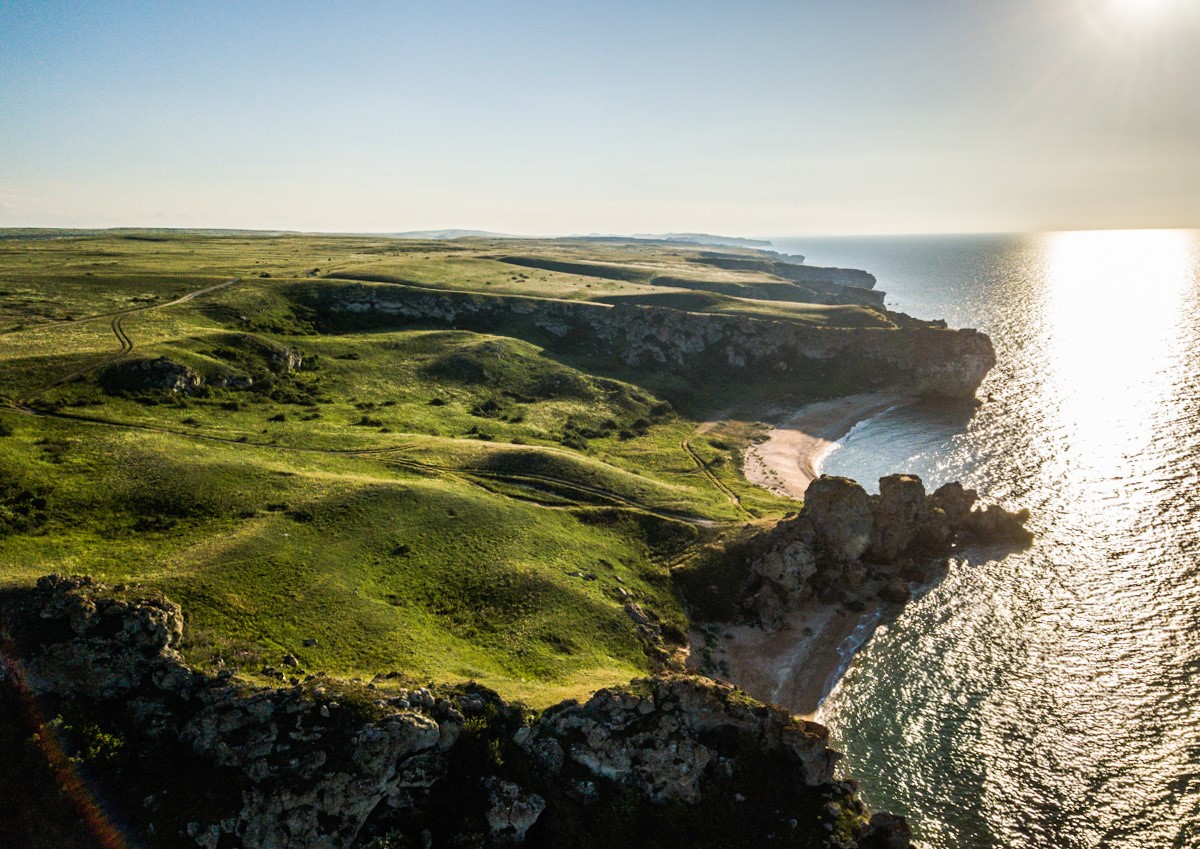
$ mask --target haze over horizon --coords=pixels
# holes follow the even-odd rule
[[[744,235],[993,232],[1199,226],[1200,214],[1200,8],[1183,0],[1018,0],[1003,4],[754,2],[733,7],[716,3],[606,4],[492,3],[210,4],[164,8],[138,2],[18,2],[0,4],[0,227],[157,226],[373,232],[459,228],[548,235],[692,231]]]

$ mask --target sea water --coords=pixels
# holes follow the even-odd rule
[[[774,240],[780,250],[806,254],[810,263],[864,268],[875,273],[892,309],[986,331],[996,346],[998,363],[977,393],[983,405],[924,403],[892,410],[853,432],[826,463],[825,472],[854,477],[876,492],[879,476],[898,471],[920,474],[929,489],[957,479],[1009,508],[1029,507],[1037,542],[1024,552],[980,549],[963,552],[939,581],[924,589],[859,652],[820,713],[846,757],[841,770],[857,778],[871,807],[908,815],[918,838],[935,849],[954,847],[1200,847],[1200,233],[1192,231],[1119,231],[1003,236]]]

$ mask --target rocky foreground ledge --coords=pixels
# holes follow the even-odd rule
[[[33,588],[0,594],[3,647],[0,686],[0,779],[13,785],[0,789],[17,813],[0,826],[7,846],[48,845],[52,810],[72,804],[89,831],[73,843],[60,834],[55,845],[302,849],[430,847],[849,847],[902,849],[910,844],[905,821],[882,813],[869,818],[851,782],[836,780],[825,728],[752,700],[729,685],[698,676],[665,675],[599,691],[584,704],[568,701],[535,716],[480,686],[401,686],[394,677],[364,685],[317,675],[287,689],[254,686],[225,671],[213,676],[189,668],[177,651],[185,623],[180,607],[160,594],[98,583],[87,578],[47,576]]]

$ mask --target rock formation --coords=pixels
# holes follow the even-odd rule
[[[325,288],[297,291],[298,297],[311,299],[321,315],[368,324],[413,321],[433,322],[486,332],[503,325],[510,336],[516,323],[526,323],[525,335],[543,337],[548,345],[615,357],[632,368],[672,368],[709,375],[742,375],[769,370],[775,374],[849,382],[853,391],[897,390],[923,396],[972,397],[996,358],[989,337],[974,330],[950,330],[935,322],[922,322],[889,313],[903,325],[895,328],[811,327],[788,321],[720,314],[702,314],[651,306],[610,306],[594,302],[563,301],[513,296],[483,296],[376,283],[359,285],[348,291]]]
[[[87,786],[102,788],[109,810],[137,845],[261,849],[436,846],[621,847],[629,845],[907,847],[908,829],[901,818],[869,817],[850,784],[836,780],[825,728],[756,702],[730,686],[695,676],[665,675],[598,692],[584,703],[566,702],[535,717],[480,687],[432,688],[353,684],[318,675],[282,690],[251,685],[227,671],[211,676],[191,669],[177,652],[185,623],[180,607],[159,594],[101,585],[89,579],[48,576],[29,589],[0,595],[0,727],[24,713],[27,729],[0,739],[27,740],[32,729],[48,753],[76,750],[72,770],[90,770]],[[103,764],[69,738],[86,727],[124,754]]]
[[[108,368],[100,378],[101,385],[108,391],[125,391],[129,392],[162,391],[187,394],[195,391],[202,383],[202,377],[189,367],[165,357],[153,359],[143,359],[119,363]]]
[[[979,505],[977,493],[953,482],[927,496],[921,478],[911,475],[892,475],[880,479],[880,495],[870,497],[857,483],[846,478],[823,476],[809,486],[803,510],[749,541],[729,556],[742,560],[747,579],[744,604],[754,619],[769,626],[778,623],[789,608],[814,597],[831,602],[861,600],[874,596],[897,602],[907,599],[907,583],[926,579],[957,545],[976,543],[1028,544],[1032,537],[1025,527],[1029,511],[1013,513],[997,506]]]

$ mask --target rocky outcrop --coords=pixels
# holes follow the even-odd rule
[[[601,690],[583,705],[568,704],[548,711],[542,720],[519,733],[517,742],[551,772],[560,772],[569,760],[594,777],[607,779],[633,788],[651,801],[697,803],[704,799],[707,781],[713,771],[728,775],[737,767],[726,748],[718,743],[722,736],[737,736],[752,743],[763,757],[781,753],[805,784],[814,786],[834,781],[832,767],[838,755],[827,747],[827,732],[822,726],[796,719],[784,712],[739,696],[732,686],[697,677],[674,676],[642,680],[623,690]]]
[[[853,391],[897,390],[924,396],[971,397],[996,360],[990,338],[973,330],[950,330],[935,323],[907,319],[898,327],[813,327],[789,321],[725,314],[700,314],[660,307],[604,304],[510,296],[489,296],[428,290],[400,284],[361,284],[349,289],[295,289],[297,296],[311,301],[321,314],[368,324],[418,320],[483,331],[499,329],[541,339],[551,348],[615,357],[631,368],[672,368],[700,375],[749,375],[770,371],[779,381],[824,379]]]
[[[480,687],[437,688],[363,685],[315,675],[287,689],[252,686],[227,671],[211,676],[190,669],[177,652],[184,624],[179,607],[159,594],[105,586],[88,579],[48,576],[31,589],[0,594],[0,728],[0,741],[29,739],[28,730],[6,728],[22,710],[50,757],[61,757],[71,728],[119,742],[123,757],[87,777],[105,793],[109,809],[138,845],[263,849],[339,849],[356,846],[562,846],[621,847],[640,844],[708,846],[908,846],[907,828],[900,818],[869,817],[850,784],[836,780],[825,728],[756,702],[729,685],[696,676],[665,675],[598,692],[584,703],[566,702],[535,717]],[[28,707],[35,704],[59,715],[51,726]],[[79,747],[78,769],[89,769],[87,748]]]
[[[407,789],[431,785],[445,765],[437,746],[463,718],[445,704],[441,710],[415,711],[408,704],[381,700],[347,706],[348,690],[319,682],[284,690],[250,687],[224,675],[212,677],[192,671],[175,650],[184,630],[181,608],[158,594],[110,588],[89,579],[48,576],[26,598],[3,609],[11,660],[0,671],[0,682],[47,702],[63,699],[103,716],[118,710],[139,729],[149,729],[147,748],[184,744],[194,759],[190,766],[201,772],[219,773],[240,792],[240,803],[207,820],[198,818],[171,824],[152,821],[152,833],[182,829],[207,849],[235,844],[250,849],[329,849],[351,845],[369,815],[384,801]],[[154,814],[156,793],[150,792],[144,807]]]
[[[101,385],[107,390],[113,392],[134,392],[161,391],[188,394],[199,388],[202,382],[201,376],[189,367],[165,357],[154,359],[145,359],[118,363],[105,370],[100,379]]]
[[[493,838],[506,837],[517,843],[523,842],[526,834],[546,808],[546,801],[535,793],[527,792],[517,784],[492,777],[484,782],[489,792],[489,805],[485,815]]]
[[[840,562],[854,562],[865,554],[872,541],[873,525],[872,505],[865,491],[856,485],[847,485],[847,479],[823,476],[811,484],[806,493],[804,519],[812,529],[814,538],[824,553]]]
[[[270,359],[272,370],[277,373],[288,374],[300,370],[304,363],[304,357],[300,352],[292,348],[284,346],[278,346],[270,351]]]
[[[747,581],[743,604],[754,619],[769,626],[779,623],[789,608],[813,598],[834,602],[860,601],[876,596],[895,603],[907,600],[909,582],[925,580],[957,546],[973,543],[1026,546],[1033,537],[1025,527],[1029,511],[1010,512],[996,505],[980,505],[977,493],[952,482],[928,496],[919,477],[911,475],[893,475],[880,479],[880,495],[871,497],[853,480],[823,475],[808,488],[803,510],[750,540],[730,556],[743,560]]]

